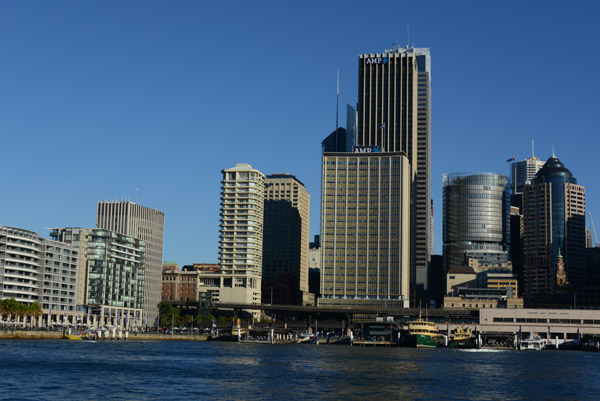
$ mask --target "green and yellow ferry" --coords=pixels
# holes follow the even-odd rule
[[[473,334],[472,330],[467,326],[462,326],[457,328],[453,331],[453,335],[449,345],[452,348],[475,348],[476,346],[475,336]]]
[[[421,314],[419,314],[419,319],[414,321],[409,322],[409,327],[408,336],[403,345],[420,348],[436,348],[438,345],[439,332],[436,323],[422,319]]]

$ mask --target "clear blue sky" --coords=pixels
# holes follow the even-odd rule
[[[435,209],[435,251],[441,253],[442,206],[441,197],[442,174],[449,172],[496,172],[509,175],[508,157],[527,158],[531,151],[530,140],[535,139],[536,155],[546,160],[555,144],[556,154],[586,188],[587,207],[600,225],[600,189],[598,173],[600,96],[599,2],[502,1],[412,2],[388,1],[291,2],[111,1],[0,1],[0,114],[2,186],[0,193],[0,224],[35,230],[47,237],[46,227],[94,227],[97,201],[127,199],[164,211],[166,219],[163,259],[183,264],[218,261],[220,171],[243,161],[265,173],[292,173],[305,183],[311,195],[311,236],[318,233],[320,213],[320,142],[335,128],[336,72],[340,68],[342,117],[347,103],[356,104],[358,54],[384,51],[394,42],[406,44],[409,24],[411,45],[432,49],[432,193]]]

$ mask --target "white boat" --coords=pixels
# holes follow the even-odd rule
[[[529,337],[520,341],[520,349],[523,350],[543,350],[545,347],[546,343],[545,339],[543,339],[539,336],[532,336],[530,335]]]

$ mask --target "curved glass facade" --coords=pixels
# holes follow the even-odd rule
[[[482,173],[478,174],[444,174],[443,179],[443,226],[444,260],[446,270],[465,261],[465,252],[469,250],[502,251],[508,250],[509,237],[510,209],[509,179],[505,176],[491,173]]]
[[[556,265],[556,261],[560,248],[564,248],[565,244],[566,227],[565,210],[566,204],[564,183],[577,184],[577,180],[558,158],[552,156],[545,164],[532,181],[532,185],[541,184],[551,184],[551,207],[552,233],[551,237],[552,241],[552,266]]]

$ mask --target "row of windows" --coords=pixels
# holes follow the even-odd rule
[[[600,324],[600,320],[583,319],[583,321],[580,319],[574,319],[536,318],[523,318],[501,317],[494,317],[493,321],[497,323],[510,323],[514,322],[521,323],[543,323],[566,324]]]

